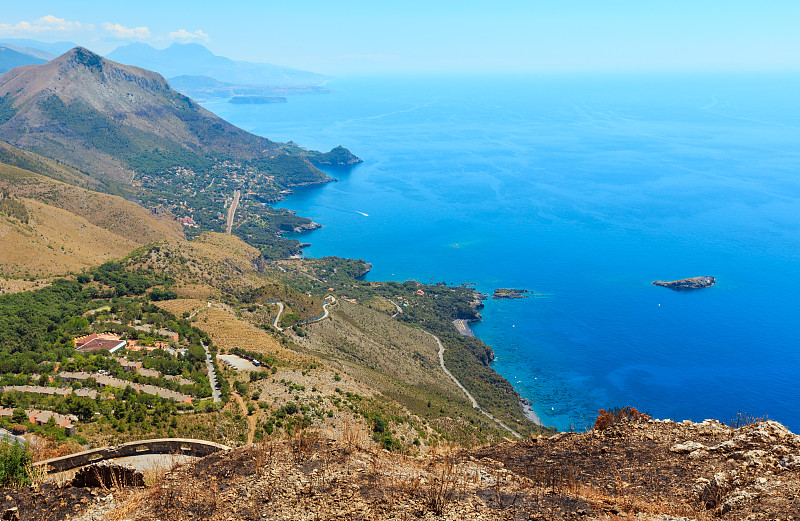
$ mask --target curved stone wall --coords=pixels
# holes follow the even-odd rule
[[[220,451],[232,450],[231,448],[220,444],[204,440],[173,438],[134,441],[116,446],[99,448],[35,463],[34,465],[44,467],[49,472],[59,472],[87,465],[101,460],[146,454],[176,454],[200,457]]]

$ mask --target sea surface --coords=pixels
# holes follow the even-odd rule
[[[278,204],[325,226],[300,238],[312,243],[305,256],[333,255],[362,258],[374,264],[369,280],[473,282],[486,294],[499,287],[525,288],[536,293],[526,300],[489,300],[474,330],[498,355],[493,367],[531,401],[544,423],[562,429],[591,427],[599,409],[629,404],[658,418],[729,421],[739,413],[778,420],[800,433],[800,77],[787,75],[666,76],[644,76],[351,78],[329,82],[332,94],[290,96],[287,104],[246,105],[211,102],[203,106],[235,124],[260,135],[325,151],[341,143],[365,161],[351,170],[328,171],[340,181],[302,190]],[[702,275],[718,278],[713,288],[680,293],[649,283]]]

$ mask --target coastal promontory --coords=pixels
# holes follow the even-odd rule
[[[532,293],[531,291],[523,289],[505,288],[497,288],[494,292],[491,299],[518,299],[527,298],[527,294]]]
[[[716,281],[714,277],[710,276],[699,276],[690,278],[671,281],[665,281],[657,280],[652,282],[653,285],[665,287],[676,290],[700,289],[710,287],[714,285]]]

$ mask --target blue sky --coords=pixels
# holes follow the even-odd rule
[[[134,2],[40,0],[33,2],[5,2],[0,17],[0,40],[12,37],[32,38],[43,41],[73,41],[103,54],[134,40],[164,48],[174,41],[203,43],[215,53],[235,59],[270,62],[331,74],[396,73],[495,73],[651,71],[721,71],[800,70],[800,1],[634,0],[423,1],[383,2],[375,0],[322,0],[209,2],[176,0],[141,0]]]

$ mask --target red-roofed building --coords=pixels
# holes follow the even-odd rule
[[[130,361],[124,358],[120,358],[118,361],[124,370],[129,371],[137,371],[141,369],[144,364],[140,361]]]
[[[112,353],[126,346],[126,340],[115,339],[95,338],[90,340],[77,348],[78,351],[85,352],[101,350],[107,350]]]

